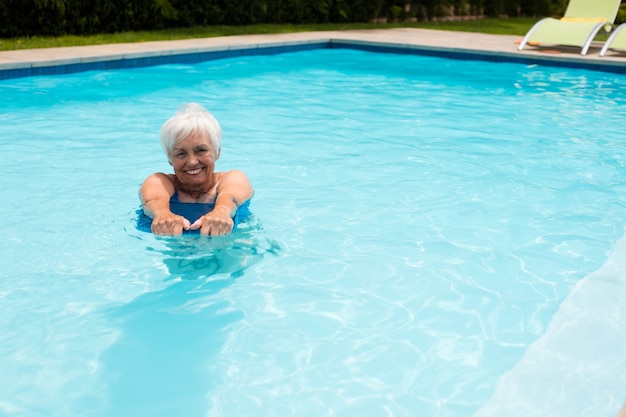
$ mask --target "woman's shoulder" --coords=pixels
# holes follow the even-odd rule
[[[175,175],[173,174],[169,174],[161,172],[155,172],[148,177],[148,179],[168,180],[172,182],[174,181]]]
[[[216,174],[216,178],[221,179],[233,177],[237,178],[238,177],[246,177],[246,175],[243,171],[236,169],[232,169],[234,170],[224,171],[226,172],[214,173]]]
[[[231,170],[222,173],[219,181],[218,182],[218,192],[225,190],[236,195],[238,201],[245,201],[251,198],[254,193],[254,190],[246,174],[239,170]]]
[[[217,173],[214,173],[217,186],[222,185],[234,183],[247,183],[248,179],[246,175],[243,171],[236,169],[231,170]]]
[[[175,179],[173,174],[168,174],[160,172],[157,172],[152,174],[146,179],[145,184],[158,184],[164,187],[169,190],[168,191],[172,192],[175,188]]]
[[[151,174],[147,177],[145,181],[148,182],[158,182],[162,183],[167,184],[168,182],[174,184],[175,178],[176,177],[172,174],[168,174],[161,172],[156,172],[152,174]]]

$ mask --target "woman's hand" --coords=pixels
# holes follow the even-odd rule
[[[201,235],[208,236],[221,236],[230,234],[232,231],[234,226],[234,222],[230,215],[231,210],[223,207],[216,207],[214,210],[206,214],[200,218],[190,226],[191,231],[200,229]]]
[[[189,230],[191,226],[190,222],[185,218],[170,212],[158,215],[157,215],[152,219],[151,230],[155,235],[174,236],[182,235],[183,230]]]
[[[210,236],[218,236],[227,235],[231,233],[234,227],[234,222],[233,217],[236,215],[238,207],[243,204],[251,198],[254,192],[246,175],[242,172],[238,170],[232,170],[225,173],[221,174],[217,191],[217,195],[213,211],[206,214],[192,224],[190,230],[200,230],[201,235]]]

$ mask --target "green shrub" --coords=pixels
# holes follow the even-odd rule
[[[323,23],[365,23],[380,19],[391,21],[401,21],[409,19],[426,20],[449,16],[452,12],[457,15],[516,16],[539,16],[562,12],[568,0],[340,0],[0,0],[0,38],[39,36],[80,35],[201,26],[220,25],[231,26],[270,23],[312,24]]]

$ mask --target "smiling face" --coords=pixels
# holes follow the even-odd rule
[[[211,187],[213,182],[213,175],[215,166],[215,162],[219,156],[219,151],[214,150],[208,136],[200,134],[193,134],[179,142],[174,146],[169,156],[169,162],[173,166],[175,175],[179,181],[190,189],[202,190],[206,187]]]

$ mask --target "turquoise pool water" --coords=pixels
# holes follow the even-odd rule
[[[626,222],[625,76],[586,71],[326,49],[269,56],[239,57],[202,63],[18,79],[0,82],[1,231],[0,328],[0,415],[14,416],[494,416],[511,404],[523,403],[528,409],[501,415],[570,415],[568,407],[599,416],[614,415],[624,398],[623,294],[626,251],[620,243]],[[256,189],[249,220],[226,238],[159,238],[134,229],[138,186],[150,172],[170,170],[156,137],[161,123],[186,101],[198,101],[214,112],[224,129],[224,145],[217,169],[245,169]],[[604,333],[572,332],[566,340],[558,336],[562,315],[567,329],[577,329],[591,318],[590,329],[609,329]],[[602,297],[585,289],[596,282],[609,287]],[[552,388],[560,393],[545,400],[540,396]],[[545,358],[556,345],[562,356]]]

